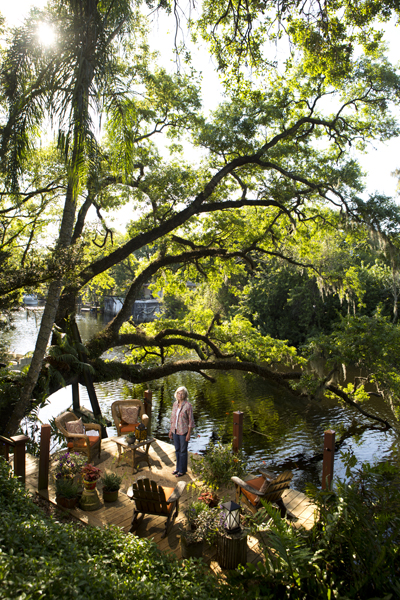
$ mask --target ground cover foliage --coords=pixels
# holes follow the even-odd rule
[[[215,578],[205,573],[203,566],[191,560],[183,564],[159,551],[153,542],[124,534],[117,528],[101,529],[89,527],[78,527],[44,517],[43,512],[30,500],[29,496],[15,478],[11,478],[5,460],[0,459],[0,598],[9,600],[14,599],[37,600],[44,598],[80,599],[85,600],[100,598],[107,600],[138,598],[153,600],[172,598],[183,599],[188,597],[203,600],[233,597],[229,591],[229,586],[225,586]]]
[[[170,598],[220,599],[243,598],[273,600],[305,600],[311,598],[322,600],[393,600],[400,595],[400,480],[397,470],[387,463],[373,466],[366,464],[352,474],[347,482],[336,481],[334,492],[308,490],[319,510],[319,517],[311,531],[298,530],[280,517],[278,511],[266,503],[250,521],[252,533],[258,537],[264,550],[265,562],[247,565],[229,573],[227,579],[219,579],[208,574],[204,564],[193,559],[183,562],[161,553],[151,541],[124,534],[117,528],[102,529],[78,526],[46,517],[15,478],[11,477],[8,465],[0,459],[0,599],[38,600],[43,598],[84,599],[102,598],[113,600],[136,597],[145,599]]]

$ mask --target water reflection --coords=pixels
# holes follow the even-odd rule
[[[101,409],[105,417],[111,421],[111,405],[114,400],[130,396],[142,398],[148,386],[153,392],[153,432],[158,439],[169,441],[168,435],[174,390],[183,385],[188,389],[190,400],[193,405],[196,428],[189,447],[192,452],[201,452],[212,437],[219,437],[227,441],[232,439],[233,419],[232,413],[238,409],[245,413],[244,424],[243,448],[255,467],[261,464],[274,468],[297,456],[310,457],[323,450],[323,431],[329,428],[339,431],[349,426],[355,417],[358,423],[365,422],[361,416],[348,406],[339,406],[336,402],[329,400],[314,402],[294,397],[288,392],[267,383],[253,375],[215,372],[216,383],[210,383],[197,373],[179,373],[148,384],[132,386],[121,380],[95,385]],[[394,432],[367,431],[358,439],[348,440],[341,450],[346,450],[351,447],[358,461],[368,461],[389,459],[398,461],[398,444]],[[38,325],[33,317],[20,313],[12,339],[13,348],[21,354],[33,349]],[[43,422],[65,410],[73,402],[71,389],[62,389],[50,398],[50,403],[39,414]],[[319,485],[322,471],[322,462],[312,463],[305,468],[294,468],[294,488],[303,490],[307,481]],[[102,317],[85,313],[78,317],[79,328],[84,342],[103,326]],[[368,402],[367,410],[376,410],[384,417],[390,418],[390,411],[381,399],[373,399]],[[335,474],[344,477],[344,466],[338,454],[335,458]],[[80,386],[81,404],[90,410],[90,402],[85,388]],[[113,426],[107,429],[109,436],[117,434]]]
[[[36,340],[40,325],[43,308],[33,308],[31,309],[21,309],[15,314],[14,321],[14,328],[7,335],[7,342],[9,350],[12,353],[23,355],[33,350],[35,346]]]

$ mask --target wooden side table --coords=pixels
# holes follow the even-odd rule
[[[235,569],[240,565],[245,565],[247,562],[247,533],[245,530],[241,529],[238,533],[228,534],[229,533],[219,534],[217,538],[217,560],[221,568],[231,570]]]
[[[147,462],[149,468],[151,467],[148,453],[150,446],[155,440],[155,438],[149,438],[141,442],[133,444],[128,444],[125,439],[125,436],[121,436],[117,437],[109,438],[117,444],[118,452],[118,459],[117,466],[119,465],[121,458],[125,455],[132,455],[132,473],[134,473],[136,465],[138,465],[142,462]]]

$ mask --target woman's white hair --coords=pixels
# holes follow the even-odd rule
[[[187,387],[182,386],[176,389],[174,396],[176,400],[177,398],[177,393],[181,391],[183,391],[185,395],[184,398],[184,400],[188,400],[188,392],[186,388]]]

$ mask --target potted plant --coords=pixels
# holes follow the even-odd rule
[[[135,431],[131,431],[133,432],[129,432],[125,437],[125,439],[128,444],[133,444],[136,442],[136,438]]]
[[[196,529],[197,521],[199,514],[208,507],[200,500],[196,501],[192,501],[187,507],[184,512],[186,519],[187,524],[189,529],[194,530]]]
[[[62,479],[71,479],[77,481],[78,477],[80,479],[81,470],[86,461],[85,457],[77,453],[73,453],[65,452],[59,455],[55,464],[54,474],[56,481]]]
[[[101,477],[101,470],[90,463],[86,463],[82,468],[81,471],[83,478],[83,482],[85,489],[90,490],[95,489],[97,480]]]
[[[232,484],[231,477],[234,476],[242,477],[246,475],[247,471],[247,462],[245,457],[241,451],[234,453],[231,444],[223,444],[221,443],[215,444],[211,442],[207,448],[205,455],[199,458],[192,458],[191,463],[192,472],[211,490],[216,490],[220,487],[230,487]]]
[[[123,478],[115,473],[106,473],[101,479],[103,486],[103,498],[105,502],[112,502],[117,500],[118,496],[118,492]]]
[[[65,508],[71,509],[76,507],[80,496],[80,489],[78,484],[74,482],[71,478],[60,478],[56,480],[56,500],[57,504]]]
[[[186,529],[181,529],[181,534],[180,538],[182,558],[199,558],[203,555],[204,543],[215,544],[218,531],[220,527],[220,512],[218,508],[211,509],[204,502],[192,502],[185,511],[186,521]]]

